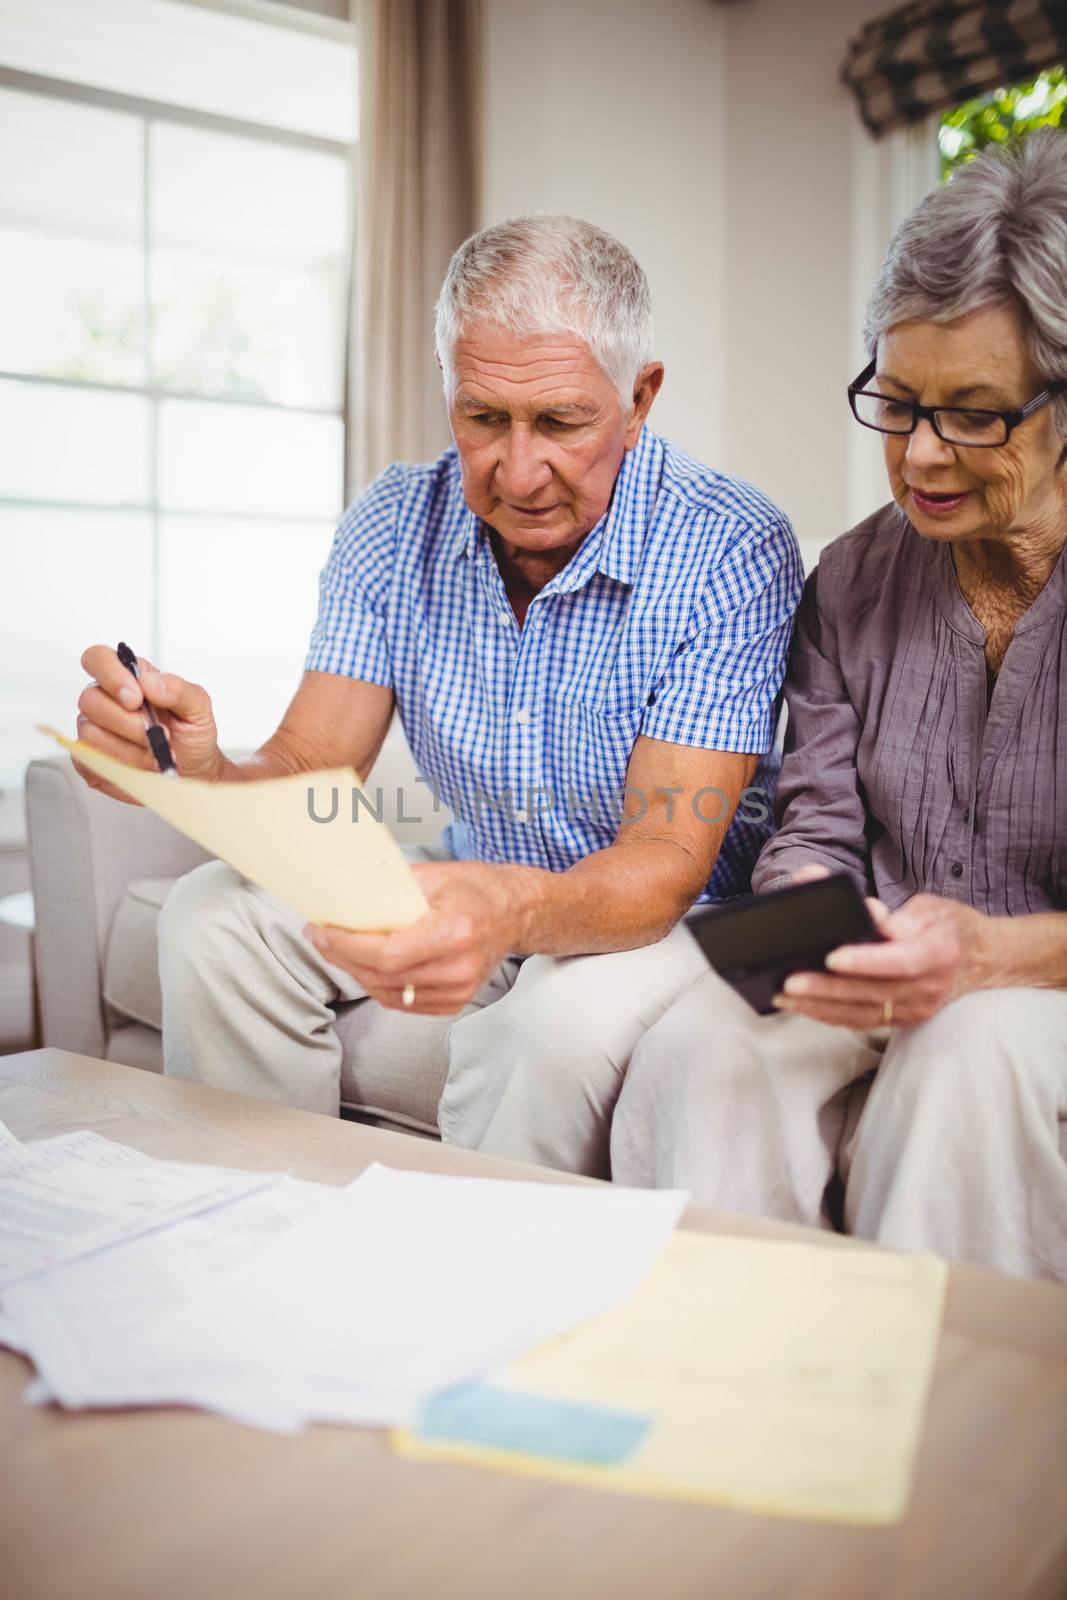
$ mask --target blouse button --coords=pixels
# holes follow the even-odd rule
[[[953,877],[959,879],[963,874],[964,869],[962,862],[953,862],[950,870]]]

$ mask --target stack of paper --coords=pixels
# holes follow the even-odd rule
[[[292,1430],[317,1421],[406,1426],[396,1443],[406,1453],[540,1475],[620,1491],[710,1501],[766,1512],[875,1524],[896,1521],[905,1510],[937,1341],[945,1278],[944,1263],[881,1251],[672,1233],[685,1197],[675,1193],[444,1177],[372,1167],[346,1189],[152,1159],[86,1132],[23,1146],[0,1125],[0,1340],[26,1353],[38,1369],[31,1394],[69,1407],[189,1404],[269,1429]]]
[[[155,1160],[85,1130],[25,1146],[0,1123],[0,1290],[68,1259],[100,1249],[250,1193],[277,1180],[267,1175]]]
[[[32,1359],[39,1375],[29,1394],[35,1400],[54,1400],[70,1409],[173,1404],[197,1406],[251,1425],[287,1432],[302,1422],[259,1381],[251,1383],[244,1372],[215,1364],[210,1348],[189,1348],[171,1365],[155,1343],[191,1297],[236,1269],[330,1195],[326,1187],[283,1178],[219,1211],[199,1215],[108,1250],[88,1256],[4,1291],[2,1299],[11,1339],[0,1321],[0,1342],[9,1342]]]
[[[107,1178],[75,1195],[78,1159],[68,1138],[37,1147],[6,1142],[20,1184],[31,1170],[65,1181],[66,1211],[50,1215],[52,1257],[78,1257],[5,1283],[1,1310],[40,1374],[37,1392],[69,1406],[193,1404],[266,1427],[295,1428],[311,1421],[393,1424],[409,1422],[431,1391],[475,1379],[633,1294],[669,1237],[685,1200],[681,1194],[439,1177],[373,1167],[345,1189],[242,1174],[247,1189],[226,1191],[228,1173],[149,1160],[133,1152],[95,1169]],[[121,1243],[108,1243],[105,1199],[115,1171],[149,1173],[166,1190],[172,1166],[187,1174],[187,1211],[157,1212]],[[125,1191],[115,1194],[110,1239],[130,1225]],[[81,1148],[121,1149],[80,1134]],[[205,1209],[190,1215],[194,1183]],[[12,1247],[0,1222],[0,1251]]]
[[[171,1367],[187,1348],[210,1349],[215,1360],[259,1377],[307,1419],[385,1422],[413,1416],[421,1396],[471,1378],[598,1313],[635,1291],[674,1228],[686,1197],[672,1192],[650,1193],[435,1176],[375,1167],[211,1290],[191,1300],[171,1322],[159,1342]]]

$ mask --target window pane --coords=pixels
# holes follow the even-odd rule
[[[152,130],[150,163],[152,248],[153,368],[158,382],[172,389],[327,408],[341,407],[347,239],[347,165],[341,157],[158,123]]]
[[[356,51],[351,29],[334,38],[283,25],[288,8],[270,7],[262,18],[234,14],[240,7],[189,6],[168,0],[5,0],[0,5],[0,54],[5,66],[44,76],[346,142],[356,138]]]
[[[197,510],[333,519],[340,514],[343,489],[343,425],[339,418],[202,402],[166,401],[160,405],[160,498],[167,510]]]
[[[34,729],[38,721],[49,722],[68,734],[75,734],[76,699],[88,681],[78,662],[85,647],[95,642],[114,644],[123,637],[144,654],[151,653],[151,529],[147,515],[127,512],[83,512],[63,510],[0,510],[0,546],[3,574],[3,625],[0,629],[0,783],[20,784],[27,760],[54,752]]]
[[[4,292],[0,299],[0,369],[73,377],[138,384],[144,380],[142,233],[142,128],[138,118],[0,89],[0,258],[3,262]]]
[[[267,522],[229,523],[212,519],[168,517],[161,523],[161,665],[203,684],[212,696],[224,749],[250,748],[262,743],[275,729],[299,682],[318,600],[318,575],[327,558],[333,529],[330,522],[280,525]]]
[[[159,122],[153,126],[151,150],[152,180],[151,219],[153,239],[166,248],[193,248],[257,259],[266,257],[297,262],[336,258],[344,253],[346,236],[346,164],[340,156]]]
[[[156,382],[168,391],[258,400],[327,409],[340,407],[344,338],[339,313],[339,264],[299,268],[162,252],[153,257],[153,371]]]
[[[11,371],[133,385],[144,381],[144,357],[141,252],[75,236],[60,236],[0,225],[0,257],[3,261],[4,294],[0,297],[0,368]]]
[[[149,494],[149,403],[139,397],[78,390],[10,380],[0,382],[0,497],[114,504],[144,504]]]

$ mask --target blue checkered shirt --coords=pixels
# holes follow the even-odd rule
[[[754,488],[704,467],[645,428],[620,470],[610,507],[565,567],[531,601],[521,629],[509,603],[485,527],[464,503],[457,452],[450,448],[434,463],[390,467],[344,512],[320,584],[320,606],[305,667],[390,686],[420,773],[456,816],[445,838],[454,857],[563,870],[614,841],[627,766],[637,736],[722,752],[771,752],[784,660],[803,578],[799,553],[788,519]],[[733,820],[702,901],[748,893],[751,868],[774,824],[758,790],[773,790],[778,758],[766,757]],[[699,800],[700,814],[714,822],[721,802],[712,793]]]

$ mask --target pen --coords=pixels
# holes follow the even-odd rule
[[[150,703],[145,698],[141,704],[147,739],[162,776],[174,778],[179,776],[165,733]],[[120,641],[117,647],[117,653],[120,661],[139,683],[140,676],[136,656],[127,644]]]

